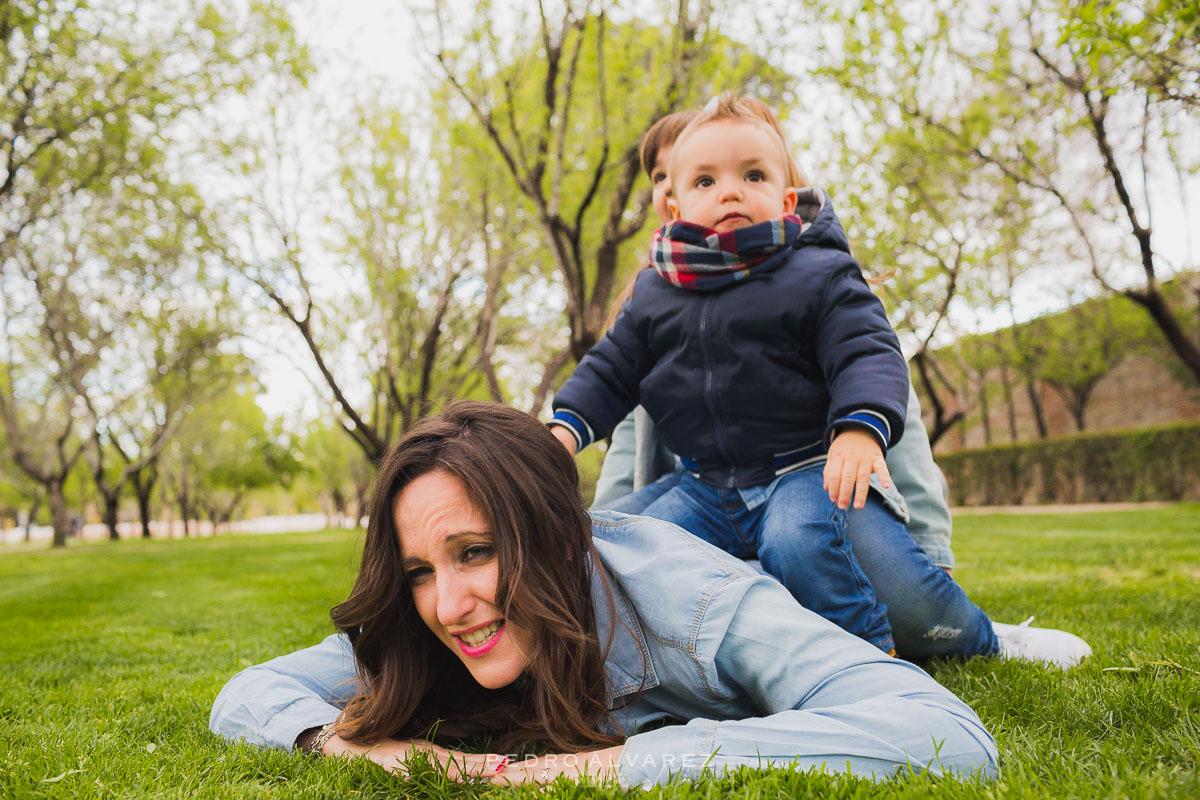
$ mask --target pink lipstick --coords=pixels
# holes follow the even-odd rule
[[[472,646],[468,644],[459,637],[455,637],[462,652],[467,656],[476,658],[481,657],[491,650],[498,642],[500,638],[505,632],[505,626],[503,622],[493,635],[485,642],[477,646]]]

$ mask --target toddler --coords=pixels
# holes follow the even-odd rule
[[[877,601],[843,534],[848,507],[880,502],[867,492],[872,471],[887,487],[889,479],[883,451],[902,434],[908,391],[908,370],[881,304],[868,289],[832,208],[820,191],[789,186],[785,145],[777,133],[738,100],[725,94],[714,108],[701,113],[678,137],[668,169],[673,195],[668,205],[675,220],[656,232],[650,251],[654,269],[641,272],[632,296],[604,338],[584,359],[554,399],[553,430],[572,453],[607,433],[640,401],[688,471],[678,485],[646,509],[644,514],[671,521],[739,557],[755,557],[804,605],[887,652],[894,648],[884,606]],[[891,515],[877,514],[882,524],[903,525]]]

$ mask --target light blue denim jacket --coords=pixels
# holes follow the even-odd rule
[[[603,511],[592,516],[601,572],[614,593],[616,626],[600,580],[592,582],[600,641],[612,636],[606,667],[611,720],[609,732],[626,734],[618,775],[621,785],[650,787],[676,776],[686,779],[743,765],[813,767],[882,779],[910,765],[935,772],[995,774],[997,754],[993,740],[973,711],[919,668],[886,655],[798,605],[779,583],[671,524]],[[234,676],[216,697],[208,725],[216,735],[289,750],[303,730],[331,722],[358,688],[351,650],[345,636],[334,635],[318,645],[249,668]],[[668,720],[676,722],[639,733],[648,725]]]
[[[910,383],[904,436],[887,451],[886,460],[898,494],[883,490],[876,475],[872,475],[872,486],[878,490],[886,503],[905,524],[912,537],[935,565],[949,569],[955,564],[951,546],[951,522],[948,489],[944,475],[934,461],[918,398]],[[649,484],[672,468],[673,458],[658,435],[648,414],[639,406],[614,429],[595,492],[593,508],[604,508],[614,501]]]

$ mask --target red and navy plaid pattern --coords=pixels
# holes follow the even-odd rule
[[[792,245],[809,225],[795,215],[786,215],[781,218],[723,232],[684,221],[668,223],[653,234],[649,260],[660,275],[674,285],[685,288],[709,291],[743,280],[753,268],[784,248]]]

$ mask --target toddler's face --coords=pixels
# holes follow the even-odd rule
[[[652,188],[652,204],[661,224],[665,224],[673,220],[668,206],[668,201],[671,197],[671,186],[668,174],[668,168],[673,150],[673,144],[660,147],[651,174]]]
[[[706,124],[695,130],[674,147],[669,170],[673,197],[668,200],[673,217],[721,231],[725,231],[774,219],[793,212],[796,205],[796,190],[789,187],[780,145],[767,130],[749,122],[724,119]]]

